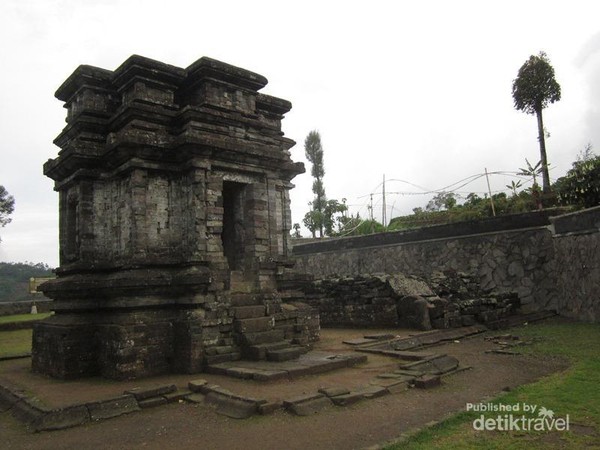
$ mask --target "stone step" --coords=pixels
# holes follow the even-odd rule
[[[236,361],[241,359],[241,353],[237,352],[232,352],[232,353],[209,355],[205,356],[206,364],[215,364],[232,361]]]
[[[256,332],[249,332],[238,335],[238,339],[242,345],[250,346],[255,345],[280,342],[284,340],[285,334],[284,330],[278,329],[272,329],[268,331]]]
[[[270,316],[265,316],[263,317],[242,319],[238,319],[234,321],[234,328],[236,332],[243,333],[251,333],[268,331],[273,329],[275,324],[274,317]]]
[[[277,362],[287,361],[291,360],[296,359],[304,353],[304,349],[299,346],[290,346],[290,347],[273,350],[268,350],[266,354],[267,360]]]
[[[249,306],[237,306],[232,308],[234,315],[235,319],[244,319],[253,318],[264,317],[266,311],[264,305],[253,305]]]
[[[242,348],[242,353],[243,357],[252,360],[267,360],[267,352],[270,351],[286,348],[290,346],[289,342],[285,341],[278,341],[280,342],[253,345]]]
[[[238,352],[238,348],[231,345],[222,345],[220,346],[207,347],[205,351],[207,355],[212,355],[232,353]]]

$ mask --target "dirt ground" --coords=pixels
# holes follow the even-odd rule
[[[188,449],[349,449],[370,447],[396,439],[401,435],[465,408],[466,402],[475,403],[522,384],[528,383],[566,367],[565,361],[555,358],[484,353],[495,345],[483,338],[489,333],[431,348],[426,351],[451,355],[459,359],[461,365],[472,369],[443,378],[443,386],[428,390],[412,389],[371,400],[366,400],[348,407],[332,407],[313,416],[299,417],[280,411],[270,415],[238,420],[218,415],[211,406],[203,404],[176,403],[70,429],[50,432],[32,433],[7,412],[0,413],[0,436],[3,449],[163,449],[167,448]],[[351,389],[366,384],[378,374],[397,369],[399,361],[390,357],[368,354],[368,363],[352,368],[297,379],[264,383],[208,374],[188,375],[171,375],[136,381],[119,382],[99,379],[63,382],[30,373],[30,359],[0,362],[0,381],[20,386],[48,406],[54,407],[116,397],[129,388],[173,383],[183,390],[192,379],[203,378],[239,394],[271,400],[279,400],[317,391],[320,387],[343,386]],[[413,332],[405,330],[366,330],[324,329],[315,349],[335,353],[353,351],[341,340],[362,337],[365,333],[390,332],[404,337]]]

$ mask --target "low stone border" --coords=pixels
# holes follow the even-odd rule
[[[426,360],[402,365],[394,372],[380,374],[367,385],[361,386],[352,391],[342,386],[321,387],[318,392],[286,399],[280,402],[276,402],[239,395],[203,379],[192,380],[188,384],[188,389],[178,390],[174,384],[143,388],[136,388],[124,391],[123,395],[105,400],[72,405],[62,408],[50,409],[27,397],[22,390],[11,386],[0,385],[0,412],[10,411],[16,418],[24,422],[37,432],[64,429],[95,421],[108,419],[148,408],[175,402],[205,403],[214,406],[217,413],[236,419],[243,419],[256,415],[270,414],[282,409],[294,415],[305,416],[318,413],[327,408],[348,406],[358,402],[404,391],[411,387],[427,389],[441,385],[441,378],[469,368],[457,367],[456,359],[442,355],[437,355]]]
[[[62,408],[51,409],[39,404],[25,395],[21,390],[11,387],[0,385],[0,411],[4,412],[10,410],[13,416],[29,425],[33,431],[46,431],[63,429],[81,425],[90,421],[107,419],[136,411],[140,409],[134,395],[125,395],[102,401],[73,405]]]

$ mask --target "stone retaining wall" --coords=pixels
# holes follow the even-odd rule
[[[384,273],[388,274],[405,273],[427,279],[432,273],[450,270],[464,273],[478,281],[482,289],[500,294],[514,292],[518,293],[523,313],[541,310],[557,310],[560,314],[588,321],[598,321],[600,317],[600,232],[600,207],[551,218],[552,225],[541,225],[519,229],[501,230],[493,228],[505,223],[515,225],[521,222],[512,221],[489,224],[480,230],[491,230],[476,234],[455,236],[449,235],[457,230],[457,225],[430,227],[436,230],[401,233],[383,233],[377,238],[345,238],[295,246],[296,271],[321,278],[350,277],[365,274]],[[527,218],[525,225],[544,222],[543,217]],[[468,230],[477,231],[471,225]]]
[[[327,327],[406,327],[427,330],[434,328],[442,329],[473,325],[477,323],[489,325],[509,316],[514,313],[519,302],[516,294],[499,294],[483,291],[468,275],[449,271],[445,274],[435,273],[425,280],[399,273],[395,274],[363,275],[352,277],[331,278],[315,280],[280,276],[279,287],[290,295],[294,292],[299,293],[299,298],[319,311],[321,325]]]
[[[381,246],[296,255],[296,270],[313,275],[318,278],[325,278],[374,273],[402,273],[415,275],[427,279],[432,273],[452,270],[465,273],[476,278],[484,290],[500,293],[517,292],[520,299],[522,312],[529,312],[541,309],[556,309],[558,305],[558,290],[552,276],[555,272],[554,246],[551,233],[546,226],[522,230],[516,230],[404,243]]]
[[[556,254],[557,265],[556,280],[562,294],[559,298],[558,305],[558,310],[561,315],[589,322],[600,322],[600,206],[583,211],[558,217],[552,221],[555,233],[553,242]]]

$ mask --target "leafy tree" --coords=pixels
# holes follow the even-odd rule
[[[319,132],[313,129],[307,136],[305,140],[305,154],[308,161],[312,164],[311,173],[314,179],[312,189],[316,199],[312,203],[313,212],[317,212],[318,214],[307,213],[304,220],[305,223],[315,238],[317,228],[320,233],[320,237],[324,236],[323,230],[324,226],[323,215],[323,211],[326,206],[326,198],[325,191],[322,179],[323,179],[325,172],[323,158],[323,149]],[[307,220],[310,225],[307,225]]]
[[[535,201],[537,206],[537,209],[541,210],[543,208],[542,199],[541,193],[537,181],[537,177],[542,173],[543,175],[543,167],[540,167],[543,161],[539,161],[533,167],[526,157],[525,159],[527,166],[526,168],[519,168],[520,172],[517,173],[517,175],[532,177],[533,184],[528,190]]]
[[[518,72],[517,78],[513,81],[512,92],[515,108],[528,114],[535,114],[537,118],[538,128],[538,137],[540,149],[543,186],[543,191],[546,193],[550,192],[550,183],[546,150],[542,111],[549,103],[553,103],[561,99],[561,87],[555,79],[554,69],[550,64],[548,57],[544,52],[540,52],[537,56],[533,55],[522,65]]]
[[[325,206],[323,214],[323,222],[326,235],[331,236],[341,232],[344,224],[343,218],[348,209],[345,197],[341,203],[337,200],[328,200]],[[337,223],[337,230],[334,229]]]
[[[313,238],[317,237],[316,236],[316,232],[319,228],[323,222],[323,214],[319,211],[315,210],[313,207],[313,202],[309,202],[309,205],[312,209],[306,213],[303,219],[303,223],[306,227],[311,233]]]
[[[14,212],[15,201],[13,197],[7,191],[4,186],[0,185],[0,227],[3,227],[13,220],[8,216]]]
[[[344,221],[344,225],[340,232],[340,235],[351,236],[366,235],[385,231],[385,227],[380,223],[372,219],[363,220],[358,213],[356,216],[345,217],[343,220]]]
[[[565,176],[558,179],[554,186],[556,192],[560,203],[564,205],[577,205],[585,207],[591,207],[600,205],[600,156],[596,156],[591,150],[591,145],[588,145],[584,151],[572,165],[572,167]]]
[[[426,211],[439,211],[443,209],[449,210],[453,208],[457,203],[456,194],[442,191],[437,194],[430,200],[426,206]]]
[[[324,234],[322,235],[333,236],[337,234],[341,234],[345,224],[345,215],[348,209],[346,203],[346,199],[342,199],[341,204],[338,200],[332,199],[334,200],[326,200],[322,211],[318,211],[313,209],[305,214],[303,221],[304,224],[315,237],[315,233],[319,226],[322,226],[324,230]]]
[[[296,238],[300,238],[302,237],[300,231],[300,229],[301,227],[299,223],[294,223],[293,226],[294,232],[292,235],[292,237]]]
[[[30,277],[45,277],[52,276],[52,269],[47,265],[43,263],[33,263],[29,262],[21,263],[10,263],[0,262],[0,302],[6,302],[28,300],[33,298],[28,289]]]

